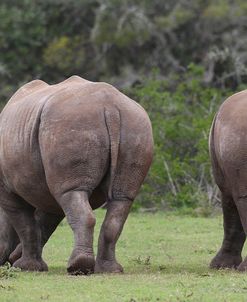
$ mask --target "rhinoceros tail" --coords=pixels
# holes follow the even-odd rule
[[[110,142],[110,177],[108,193],[108,199],[112,201],[113,194],[112,189],[117,167],[118,155],[119,151],[120,139],[120,128],[121,122],[120,113],[118,109],[114,107],[115,108],[106,109],[105,107],[105,111],[104,111],[106,124],[108,131]]]
[[[214,131],[215,125],[217,114],[214,117],[210,130],[209,137],[209,150],[211,162],[212,164],[213,172],[214,176],[216,173],[215,173],[217,161],[215,150],[214,135]]]
[[[215,114],[210,130],[209,135],[208,145],[209,143],[209,150],[211,159],[212,161],[215,153],[214,138],[214,130],[215,126],[216,116]]]
[[[217,117],[217,114],[216,114],[213,120],[213,122],[210,130],[209,139],[209,149],[212,167],[213,174],[216,182],[221,191],[223,190],[224,186],[224,176],[221,168],[219,164],[216,152],[215,145],[215,125]]]

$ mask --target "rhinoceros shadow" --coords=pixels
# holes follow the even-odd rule
[[[209,268],[208,263],[199,264],[201,265],[190,263],[179,265],[173,264],[169,264],[161,265],[163,264],[137,265],[125,265],[124,270],[124,274],[116,274],[116,276],[133,275],[147,275],[158,274],[162,275],[179,274],[193,274],[202,277],[212,276],[211,275],[217,272],[217,271]],[[67,271],[65,266],[51,266],[50,265],[48,275],[67,275]],[[228,273],[235,272],[235,270],[227,269],[219,271],[222,273]],[[94,276],[99,276],[99,274],[94,274]],[[102,274],[102,276],[104,275],[106,274]],[[110,274],[113,275],[115,274]]]
[[[144,275],[151,274],[169,275],[172,274],[192,274],[200,276],[209,276],[217,272],[217,270],[211,269],[209,267],[209,263],[195,264],[191,263],[181,264],[177,265],[173,263],[169,264],[165,264],[165,265],[160,264],[148,265],[125,266],[125,274],[133,275],[136,274],[146,274]],[[235,272],[235,270],[227,269],[223,270],[219,270],[224,273],[231,272]]]

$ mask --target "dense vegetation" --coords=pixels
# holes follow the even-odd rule
[[[0,0],[0,101],[2,106],[14,91],[24,83],[35,78],[40,78],[51,83],[57,82],[73,74],[77,74],[88,79],[107,81],[124,90],[147,109],[153,124],[155,143],[155,158],[153,166],[144,188],[138,199],[137,206],[192,209],[206,214],[217,201],[216,189],[210,171],[207,147],[207,138],[212,118],[220,103],[230,94],[243,88],[247,80],[247,55],[245,47],[246,43],[247,5],[245,0],[169,0],[163,1],[155,0],[23,0]]]
[[[140,102],[147,111],[152,121],[155,144],[155,158],[148,177],[141,194],[139,196],[139,203],[147,206],[160,207],[164,209],[179,209],[186,212],[193,210],[194,214],[207,215],[211,213],[214,207],[219,204],[219,200],[218,191],[212,175],[208,152],[208,135],[213,117],[220,103],[229,93],[229,91],[205,86],[202,82],[203,72],[203,68],[190,64],[186,73],[170,82],[165,80],[158,80],[156,75],[153,80],[149,80],[141,85],[131,89],[131,91],[135,98],[140,100]]]

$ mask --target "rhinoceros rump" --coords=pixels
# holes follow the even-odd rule
[[[93,83],[76,76],[74,76],[54,86],[39,80],[32,81],[19,89],[13,96],[2,111],[0,118],[0,205],[3,210],[0,238],[0,259],[2,265],[9,257],[13,265],[24,270],[47,270],[47,266],[42,259],[42,248],[61,220],[66,217],[74,233],[75,245],[68,264],[68,273],[121,272],[123,267],[115,259],[115,246],[129,212],[132,203],[148,171],[152,160],[153,148],[152,130],[149,118],[142,107],[107,83]],[[107,201],[107,213],[100,232],[97,258],[95,263],[93,248],[93,232],[95,220],[92,210],[99,207]],[[13,253],[13,246],[18,242],[18,236],[21,241]],[[4,238],[10,238],[6,247],[3,243]]]

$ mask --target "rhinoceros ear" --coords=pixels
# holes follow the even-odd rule
[[[14,250],[18,244],[19,243],[19,239],[15,231],[9,222],[8,218],[4,211],[0,208],[0,265],[2,265],[6,263],[7,262],[10,255]]]

